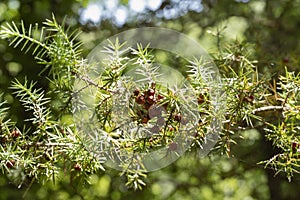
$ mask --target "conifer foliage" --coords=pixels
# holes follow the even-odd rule
[[[88,181],[90,175],[105,170],[104,162],[108,158],[104,154],[96,155],[87,147],[87,142],[75,125],[73,118],[65,120],[66,116],[71,116],[75,109],[80,109],[73,106],[77,93],[73,86],[76,78],[82,81],[87,85],[98,87],[98,97],[97,118],[102,129],[109,133],[109,140],[115,149],[121,148],[123,152],[146,152],[163,147],[168,147],[167,153],[179,152],[180,144],[175,141],[177,131],[188,123],[180,111],[180,100],[174,91],[160,85],[156,80],[157,70],[153,64],[153,57],[150,50],[146,47],[139,45],[137,50],[131,49],[131,56],[119,56],[123,46],[117,41],[112,41],[106,50],[110,54],[105,63],[105,70],[99,84],[88,79],[81,71],[90,65],[81,55],[81,44],[78,40],[79,31],[73,31],[63,23],[59,24],[54,17],[50,20],[46,20],[41,27],[30,25],[27,29],[22,21],[19,25],[14,22],[4,24],[0,30],[0,38],[8,41],[11,46],[18,48],[25,53],[31,53],[36,61],[45,67],[41,74],[49,80],[49,90],[45,91],[36,87],[36,82],[27,80],[23,82],[16,80],[11,84],[11,89],[22,104],[24,109],[31,117],[27,119],[31,126],[17,127],[7,114],[8,107],[5,101],[0,102],[0,165],[1,173],[6,175],[19,185],[28,184],[36,181],[42,183],[55,179],[65,173],[69,174],[71,181]],[[222,154],[232,155],[231,149],[232,145],[239,145],[236,141],[242,131],[250,129],[257,129],[281,151],[268,160],[257,163],[273,169],[278,173],[285,173],[289,181],[294,175],[299,173],[300,160],[300,75],[287,70],[284,76],[277,77],[277,82],[258,73],[255,61],[248,59],[247,45],[234,43],[222,49],[213,58],[221,73],[226,107],[225,115],[222,119],[222,130],[219,134],[218,142],[212,150]],[[143,69],[137,72],[142,76],[150,77],[149,84],[141,87],[130,85],[132,94],[127,100],[128,106],[132,121],[140,126],[147,126],[151,124],[150,136],[145,139],[130,138],[130,134],[123,131],[121,135],[117,131],[119,125],[114,122],[111,110],[113,105],[112,99],[127,65],[131,64],[142,65]],[[189,65],[188,78],[193,89],[198,107],[198,113],[201,118],[188,138],[190,146],[188,150],[192,152],[201,149],[212,120],[215,114],[211,112],[211,101],[208,87],[199,78],[198,72],[203,63],[198,60],[191,60]],[[138,156],[130,162],[124,162],[119,166],[122,170],[121,175],[127,176],[127,186],[140,190],[145,185],[146,171]],[[124,88],[133,83],[128,80],[123,80]],[[115,151],[116,156],[121,152]]]

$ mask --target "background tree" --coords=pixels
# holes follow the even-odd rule
[[[299,102],[299,78],[296,74],[300,71],[297,55],[299,48],[298,36],[299,30],[299,1],[261,1],[257,0],[243,1],[214,1],[208,0],[196,5],[193,1],[165,1],[159,2],[157,8],[147,7],[140,12],[129,12],[124,24],[118,23],[110,11],[106,1],[98,2],[104,11],[100,21],[82,21],[83,12],[82,8],[89,6],[87,1],[13,1],[9,0],[0,3],[0,23],[15,21],[20,22],[21,18],[27,28],[30,24],[40,23],[51,18],[51,13],[55,13],[59,25],[67,14],[66,24],[84,30],[79,39],[83,42],[83,56],[87,54],[98,42],[114,34],[130,28],[149,26],[168,27],[189,35],[198,40],[213,55],[222,74],[227,78],[242,78],[245,74],[235,77],[230,71],[240,72],[240,67],[247,69],[254,64],[265,82],[257,84],[248,79],[244,84],[250,86],[245,88],[240,85],[227,85],[227,90],[234,89],[228,103],[233,108],[241,103],[242,107],[238,113],[231,109],[231,115],[237,114],[235,121],[240,124],[224,124],[224,131],[227,125],[231,127],[221,138],[218,152],[228,153],[229,157],[221,156],[217,153],[199,160],[194,158],[192,153],[188,154],[172,165],[160,171],[149,174],[148,185],[144,190],[135,192],[127,189],[124,185],[126,181],[118,176],[118,172],[109,169],[104,173],[98,173],[92,176],[91,181],[92,185],[87,187],[78,187],[75,182],[66,180],[58,181],[56,185],[47,182],[45,187],[35,183],[31,186],[25,198],[43,199],[56,197],[62,199],[81,198],[92,199],[99,198],[116,199],[131,198],[154,199],[191,199],[232,198],[239,199],[248,197],[254,199],[296,199],[298,195],[297,187],[300,177],[294,176],[290,184],[286,178],[286,174],[280,173],[274,178],[274,171],[270,169],[263,169],[263,165],[256,164],[263,160],[268,160],[275,155],[283,152],[287,155],[295,153],[298,140],[297,129],[297,113],[291,112],[290,116],[281,118],[282,110],[263,112],[256,110],[258,116],[269,122],[290,125],[295,122],[294,127],[272,127],[275,132],[271,133],[267,132],[257,122],[255,129],[243,130],[250,128],[243,118],[243,111],[259,109],[252,105],[252,94],[255,100],[259,99],[259,87],[263,86],[267,88],[262,99],[268,106],[282,106],[282,99],[289,99],[296,110]],[[0,56],[1,76],[1,91],[10,108],[8,115],[21,131],[24,126],[31,127],[32,123],[24,121],[31,115],[24,110],[17,97],[25,94],[20,93],[14,94],[10,87],[18,88],[20,84],[12,82],[16,79],[23,83],[26,76],[29,81],[27,86],[31,89],[30,80],[38,82],[34,88],[41,88],[45,91],[53,90],[53,84],[44,78],[49,72],[49,68],[40,75],[37,75],[44,69],[42,65],[36,63],[30,54],[20,53],[20,49],[16,49],[8,46],[8,41],[1,40]],[[17,190],[15,184],[6,184],[15,181],[14,177],[2,177],[2,199],[19,198],[30,183]],[[121,8],[134,10],[131,5],[132,1],[119,1],[113,9]],[[283,131],[296,131],[284,140],[276,134]],[[167,60],[176,68],[181,68],[181,62],[174,60]],[[295,76],[285,72],[285,65],[289,71],[295,71]],[[258,59],[258,63],[247,64],[243,61],[254,61]],[[283,167],[289,167],[283,158],[281,162]],[[293,100],[288,91],[295,91]],[[245,42],[231,42],[237,38]],[[37,90],[35,95],[44,95]],[[14,163],[4,163],[9,166]],[[299,163],[295,163],[297,169]],[[277,170],[282,168],[278,165]],[[161,191],[160,187],[166,188]]]

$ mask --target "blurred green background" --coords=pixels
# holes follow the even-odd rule
[[[210,53],[215,53],[221,45],[225,45],[235,40],[248,42],[252,44],[249,48],[252,57],[258,60],[259,71],[265,74],[282,73],[286,65],[290,71],[299,71],[300,29],[300,0],[184,0],[71,0],[67,1],[59,0],[1,0],[0,5],[0,24],[7,22],[23,20],[27,26],[30,24],[41,23],[53,13],[60,22],[65,16],[67,24],[83,31],[80,38],[83,42],[83,56],[87,55],[97,44],[108,37],[125,30],[132,28],[150,26],[171,28],[188,35],[199,42]],[[62,172],[62,179],[52,183],[25,185],[20,188],[14,183],[15,177],[8,177],[0,176],[0,200],[13,199],[110,199],[114,200],[129,199],[168,199],[193,200],[228,199],[241,200],[264,199],[295,200],[300,198],[299,184],[300,178],[296,176],[290,184],[286,178],[280,175],[274,176],[274,172],[261,166],[255,165],[258,161],[270,158],[276,151],[264,137],[260,130],[251,130],[240,133],[245,138],[238,140],[238,145],[234,146],[232,151],[233,157],[229,158],[225,156],[215,155],[199,159],[195,153],[188,153],[173,164],[159,171],[150,173],[146,188],[141,191],[134,191],[126,189],[124,178],[119,176],[119,172],[109,169],[105,173],[92,175],[89,185],[80,185],[72,182],[67,172]],[[24,54],[19,50],[8,46],[8,42],[0,40],[0,91],[11,106],[10,115],[19,127],[23,126],[25,115],[9,88],[11,81],[17,78],[21,81],[25,76],[30,80],[38,80],[38,86],[47,89],[48,81],[39,74],[43,67],[36,64],[30,54]]]

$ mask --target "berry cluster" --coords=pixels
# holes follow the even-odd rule
[[[164,98],[164,96],[156,92],[155,88],[155,84],[151,84],[150,88],[144,91],[142,91],[138,88],[133,91],[133,94],[135,98],[135,102],[139,105],[140,105],[142,109],[138,109],[136,112],[140,119],[142,123],[146,124],[152,118],[157,117],[157,126],[160,126],[164,125],[165,121],[163,117],[162,116],[162,112],[165,110],[166,106],[160,105],[159,104]]]
[[[164,111],[170,117],[168,120],[170,123],[171,121],[179,123],[183,125],[187,124],[187,122],[186,118],[184,118],[180,112],[175,112],[171,107],[173,106],[170,106],[170,102],[166,101],[164,96],[156,91],[155,84],[156,83],[152,83],[150,87],[142,91],[138,88],[137,88],[133,91],[133,95],[135,99],[135,103],[138,104],[134,111],[138,116],[138,121],[139,121],[144,124],[148,123],[149,120],[153,118],[157,118],[156,124],[157,125],[153,127],[151,131],[158,132],[157,130],[165,124],[165,120],[162,114]],[[204,95],[202,98],[204,99]]]
[[[133,120],[145,125],[150,133],[142,140],[137,140],[138,143],[142,141],[142,143],[135,146],[141,147],[143,152],[145,147],[151,149],[168,145],[166,146],[169,152],[178,150],[178,143],[174,139],[176,136],[177,131],[179,131],[181,125],[186,125],[188,121],[186,117],[178,110],[180,106],[177,106],[180,104],[177,100],[176,96],[172,92],[165,94],[161,92],[162,89],[158,88],[155,83],[151,83],[149,86],[142,89],[141,88],[137,88],[133,90],[131,98],[132,106],[132,113],[134,113]],[[202,96],[203,102],[207,99],[203,96]]]
[[[0,136],[0,144],[4,145],[6,142],[11,141],[12,141],[18,138],[22,135],[20,131],[16,128],[14,128],[11,132],[10,134],[6,135],[4,135],[4,134]]]
[[[0,138],[0,143],[3,147],[5,144],[6,143],[10,141],[13,141],[19,137],[21,136],[21,132],[16,128],[14,128],[9,135],[2,135]],[[9,160],[7,160],[5,164],[7,168],[11,169],[15,167],[16,163],[17,162],[13,159]]]

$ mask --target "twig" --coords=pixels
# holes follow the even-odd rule
[[[282,111],[289,110],[289,108],[282,106],[265,106],[263,107],[257,108],[252,111],[252,114],[256,114],[258,112],[273,111],[278,111],[276,110]]]
[[[94,86],[102,90],[108,91],[114,93],[114,91],[107,88],[103,87],[96,83],[94,81],[87,77],[83,75],[81,75],[77,72],[74,71],[73,73],[77,76],[76,77],[84,81],[89,84]],[[87,87],[87,86],[83,88],[83,89]]]
[[[51,146],[49,147],[54,146],[72,146],[75,144],[69,143],[56,143],[58,142],[54,143],[50,143],[38,142],[36,143],[30,143],[26,145],[26,147],[30,147],[37,146],[35,147],[44,146],[44,147]]]

